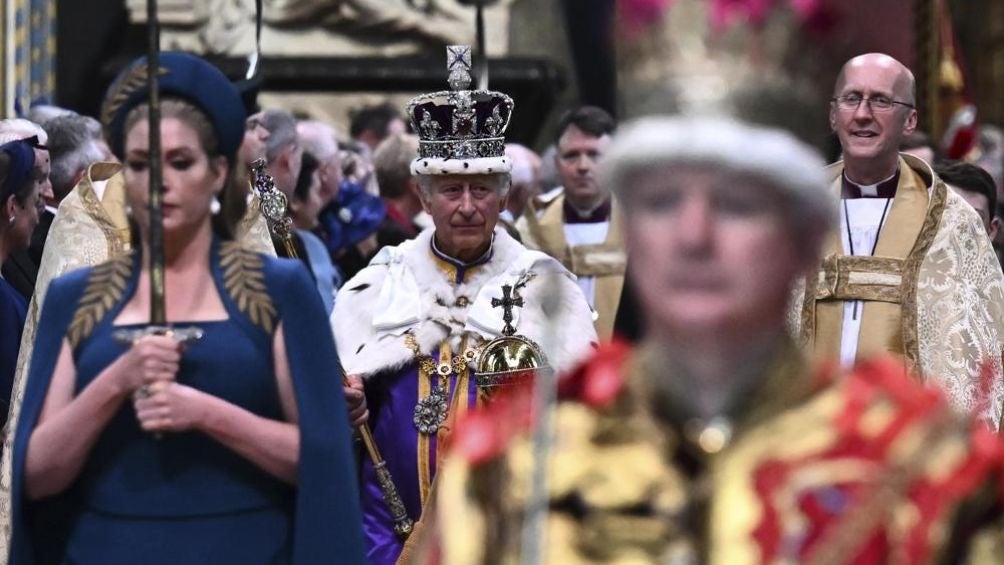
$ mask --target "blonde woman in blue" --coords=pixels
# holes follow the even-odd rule
[[[145,63],[137,61],[113,84],[103,116],[112,148],[125,164],[125,182],[139,237],[134,255],[57,278],[47,293],[14,447],[12,563],[133,564],[270,564],[357,563],[363,561],[357,489],[337,359],[325,314],[310,277],[299,262],[272,259],[241,249],[231,238],[230,214],[212,214],[212,200],[219,198],[225,211],[239,198],[233,175],[236,153],[243,135],[245,114],[236,90],[218,70],[195,56],[166,52],[160,57],[161,77],[167,320],[174,325],[202,329],[204,337],[183,347],[167,336],[148,336],[125,346],[113,337],[119,329],[140,328],[148,321],[147,229],[148,123]]]

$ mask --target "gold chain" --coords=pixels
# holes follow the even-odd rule
[[[435,360],[430,356],[423,353],[420,348],[415,337],[414,332],[409,330],[405,335],[405,344],[413,353],[423,374],[430,375],[437,374],[442,379],[446,379],[451,374],[460,374],[464,372],[473,361],[476,356],[476,351],[470,348],[466,348],[451,359],[450,362],[441,362],[437,364]]]
[[[419,365],[419,379],[429,377],[431,388],[428,395],[418,400],[413,420],[417,429],[423,434],[428,435],[436,434],[447,420],[450,411],[449,402],[449,376],[455,373],[459,378],[465,374],[476,355],[474,349],[465,349],[466,337],[461,344],[462,354],[458,354],[448,361],[439,362],[438,366],[431,356],[423,354],[412,331],[405,333],[405,345],[412,350]],[[441,356],[447,355],[448,347],[441,343]]]

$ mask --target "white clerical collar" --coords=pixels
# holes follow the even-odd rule
[[[885,183],[889,182],[897,175],[898,171],[894,171],[890,176],[880,181],[873,184],[865,185],[859,184],[850,179],[846,175],[844,175],[847,182],[855,186],[859,189],[862,196],[867,197],[875,197],[879,196],[879,187]]]

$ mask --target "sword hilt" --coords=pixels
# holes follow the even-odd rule
[[[176,327],[169,325],[150,325],[142,328],[122,328],[114,331],[112,335],[114,340],[121,345],[133,345],[140,339],[147,336],[163,336],[173,338],[177,343],[184,344],[194,343],[204,336],[204,330],[196,327]],[[149,392],[145,385],[133,392],[145,396],[149,396]],[[154,432],[153,437],[158,440],[164,436],[161,432]]]
[[[189,344],[199,340],[204,336],[204,330],[196,327],[176,327],[169,325],[151,325],[141,328],[124,328],[113,331],[113,337],[116,342],[122,345],[131,345],[143,337],[152,336],[162,336],[174,338],[177,343]]]

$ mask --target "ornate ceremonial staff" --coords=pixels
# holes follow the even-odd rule
[[[267,223],[274,242],[281,246],[288,258],[299,258],[293,241],[292,222],[287,212],[288,204],[285,194],[276,187],[273,177],[269,174],[266,161],[260,157],[250,164],[252,176],[251,188],[259,202],[260,210]],[[380,453],[368,424],[364,422],[356,428],[377,476],[383,499],[395,523],[394,531],[402,539],[408,539],[414,528],[414,522],[409,516],[385,461]],[[251,58],[247,78],[252,79],[257,71],[260,62],[262,15],[262,0],[256,0],[256,50]],[[348,377],[342,369],[343,382],[348,385]]]
[[[270,176],[264,159],[256,159],[251,166],[253,190],[259,201],[261,213],[265,217],[274,240],[283,247],[289,258],[298,258],[298,254],[292,240],[292,222],[287,213],[287,200],[284,194],[275,186],[274,179]],[[364,422],[356,428],[374,468],[384,501],[395,523],[394,531],[402,539],[407,539],[414,529],[414,523],[408,514],[384,459],[380,453],[368,424]],[[349,385],[348,378],[343,369],[342,375],[344,384]]]
[[[364,422],[357,427],[358,432],[373,466],[384,501],[394,521],[394,530],[397,536],[406,541],[414,529],[414,522],[409,516],[385,461],[380,453],[368,424]],[[349,382],[343,369],[343,381],[347,386]]]

